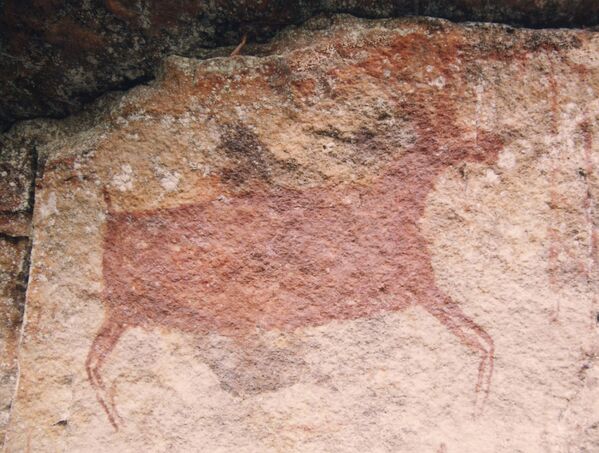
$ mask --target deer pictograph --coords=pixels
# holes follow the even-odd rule
[[[315,113],[339,102],[350,102],[350,111],[355,115],[358,104],[387,105],[382,115],[366,108],[365,124],[382,121],[364,132],[360,128],[349,142],[341,136],[340,145],[353,147],[356,165],[367,167],[374,161],[381,164],[374,169],[368,167],[369,182],[344,181],[301,188],[288,186],[272,175],[298,171],[298,165],[283,165],[248,127],[224,120],[219,155],[228,163],[211,181],[225,197],[173,207],[135,211],[114,210],[107,196],[103,265],[105,318],[90,348],[86,363],[87,373],[98,400],[116,430],[119,418],[113,396],[102,376],[103,367],[123,333],[132,327],[173,329],[201,337],[215,334],[249,350],[256,332],[294,332],[340,320],[370,318],[379,313],[399,311],[418,304],[440,322],[470,350],[481,355],[476,386],[477,410],[481,409],[489,394],[494,362],[494,343],[487,331],[468,316],[436,283],[428,241],[420,230],[420,222],[437,179],[447,169],[467,162],[494,165],[508,132],[482,130],[478,121],[463,123],[469,101],[473,100],[472,74],[461,50],[465,43],[451,30],[445,34],[415,33],[399,34],[371,48],[345,43],[342,36],[334,44],[340,49],[335,64],[324,65],[318,78],[311,72],[305,80],[295,77],[292,69],[296,56],[283,62],[265,62],[259,77],[240,77],[232,86],[243,88],[251,103],[253,94],[273,105],[278,96],[293,100],[302,108]],[[246,99],[224,89],[234,75],[198,72],[193,78],[175,70],[171,90],[181,111],[185,99],[202,99],[219,109]],[[161,93],[147,104],[161,113],[174,104]],[[405,124],[411,138],[401,146],[396,146],[396,124]],[[291,384],[279,381],[267,386],[254,385],[251,390],[274,389]],[[383,150],[386,158],[359,160],[375,150]],[[223,376],[212,366],[223,387]]]
[[[345,183],[330,187],[291,189],[272,184],[265,175],[246,181],[248,189],[226,199],[167,208],[133,212],[116,212],[109,206],[105,229],[103,265],[105,318],[90,349],[86,364],[88,376],[99,401],[113,426],[118,429],[118,416],[115,404],[102,377],[102,368],[122,334],[131,327],[153,328],[158,326],[201,335],[214,332],[240,342],[257,329],[288,331],[325,324],[333,320],[348,320],[371,317],[380,312],[398,311],[416,303],[437,319],[468,348],[481,355],[476,386],[478,407],[482,405],[488,395],[493,370],[494,344],[490,335],[463,312],[459,305],[436,285],[428,244],[419,227],[428,195],[441,171],[467,161],[493,165],[502,146],[502,140],[495,134],[479,131],[475,139],[465,139],[466,133],[432,112],[414,121],[419,134],[412,148],[396,154],[370,184]],[[243,130],[227,140],[232,143],[243,135],[255,161],[258,146],[247,142],[248,132]],[[215,184],[230,184],[222,176]],[[243,152],[229,143],[234,152]]]

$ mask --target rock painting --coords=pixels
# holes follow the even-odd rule
[[[477,405],[482,405],[489,391],[493,368],[494,344],[489,334],[462,311],[458,304],[437,287],[427,242],[419,228],[427,197],[440,173],[467,160],[490,165],[496,161],[502,142],[496,134],[479,132],[476,142],[459,138],[465,134],[456,127],[438,122],[433,112],[427,119],[437,126],[423,131],[411,150],[397,155],[374,183],[363,185],[347,182],[336,187],[293,190],[273,185],[268,178],[269,154],[259,139],[241,125],[232,126],[222,143],[231,154],[239,153],[236,166],[215,179],[214,184],[226,185],[243,183],[247,189],[233,197],[169,208],[132,212],[113,212],[107,193],[108,215],[105,234],[103,264],[105,320],[92,345],[87,361],[87,371],[100,403],[114,426],[118,426],[117,410],[102,377],[102,366],[123,333],[130,327],[151,328],[157,326],[203,335],[213,331],[230,338],[242,346],[257,332],[269,330],[285,331],[326,324],[331,321],[371,317],[378,312],[402,310],[411,305],[421,306],[461,340],[465,346],[481,355],[476,385]],[[248,160],[259,163],[258,169],[249,166]]]

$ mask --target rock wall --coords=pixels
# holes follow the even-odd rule
[[[82,113],[66,119],[24,122],[4,134],[6,181],[2,199],[16,219],[33,206],[33,235],[25,323],[20,341],[18,389],[11,407],[5,447],[7,452],[34,451],[413,452],[596,451],[599,447],[598,293],[599,261],[598,167],[599,163],[599,38],[596,32],[580,30],[528,30],[488,24],[454,24],[441,19],[369,20],[337,16],[315,18],[252,50],[253,55],[202,60],[173,56],[165,61],[155,82],[101,98]],[[4,234],[7,273],[19,274],[27,264],[27,231]],[[15,359],[11,352],[4,376],[14,380]],[[13,352],[16,339],[8,328],[6,347]],[[19,298],[7,299],[19,319]],[[35,190],[27,184],[36,175]]]
[[[0,137],[0,296],[0,347],[2,352],[0,366],[0,439],[4,439],[4,429],[7,423],[16,383],[18,370],[17,353],[27,285],[30,244],[30,227],[33,195],[34,165],[35,158],[25,135],[12,134]]]
[[[265,1],[247,0],[182,1],[162,0],[143,1],[119,0],[58,1],[53,0],[1,0],[0,5],[0,131],[19,120],[45,116],[60,117],[79,111],[81,107],[106,91],[124,89],[152,79],[163,57],[173,54],[198,58],[228,54],[218,47],[238,45],[245,32],[251,42],[264,42],[287,25],[298,24],[317,14],[348,13],[363,17],[378,18],[414,15],[439,17],[460,21],[488,21],[536,27],[577,26],[593,26],[599,24],[599,3],[593,0],[331,0],[324,1],[306,0]]]

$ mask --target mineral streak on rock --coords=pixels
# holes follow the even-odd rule
[[[175,56],[166,61],[156,82],[109,99],[78,117],[52,124],[39,151],[46,163],[36,189],[34,221],[35,236],[17,395],[8,432],[7,451],[167,451],[529,451],[592,450],[598,445],[596,433],[596,276],[597,193],[598,41],[594,32],[517,30],[492,24],[461,26],[430,19],[371,21],[339,17],[311,22],[287,32],[252,55],[199,61]],[[485,409],[472,418],[477,394]],[[561,243],[552,251],[553,229]]]

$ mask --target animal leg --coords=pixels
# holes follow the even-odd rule
[[[494,364],[494,341],[488,333],[465,314],[457,304],[449,297],[442,293],[438,293],[423,304],[424,308],[436,318],[456,336],[460,339],[462,343],[472,350],[477,352],[481,355],[476,386],[476,404],[475,415],[481,413],[489,394]]]
[[[123,325],[116,323],[110,319],[106,319],[97,334],[91,346],[86,362],[86,368],[89,380],[96,393],[96,398],[104,410],[110,422],[117,431],[118,427],[117,421],[119,417],[112,397],[110,397],[102,378],[101,373],[101,369],[108,355],[114,348],[125,329]]]

